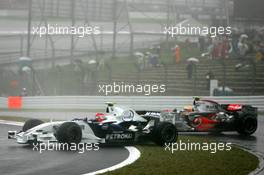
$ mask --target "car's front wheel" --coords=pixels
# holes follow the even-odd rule
[[[56,137],[59,143],[65,143],[70,144],[74,143],[77,144],[81,142],[82,136],[82,131],[80,127],[77,123],[73,122],[66,122],[62,124],[61,124],[56,133]]]
[[[165,143],[173,143],[177,141],[178,136],[178,132],[175,126],[171,123],[165,122],[160,122],[162,123],[158,123],[156,127],[154,128],[152,136],[154,142],[159,145],[162,146],[164,146]]]

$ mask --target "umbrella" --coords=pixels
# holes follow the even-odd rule
[[[32,61],[32,59],[28,57],[20,57],[19,60],[22,61]]]
[[[30,73],[31,72],[31,68],[27,66],[24,66],[21,70],[24,72]]]
[[[136,52],[135,54],[134,52],[134,56],[139,57],[144,57],[144,54],[140,52]]]
[[[20,57],[19,60],[20,61],[24,62],[25,60],[25,62],[32,61],[32,59],[28,57]]]
[[[190,62],[194,62],[198,63],[199,61],[199,59],[192,57],[190,58],[188,58],[187,61]]]
[[[209,53],[203,53],[202,52],[201,57],[209,56]]]
[[[89,61],[88,64],[96,64],[96,61],[92,59],[92,60]]]
[[[231,88],[227,87],[225,87],[225,91],[228,92],[233,92],[233,90]],[[219,91],[223,91],[223,87],[221,86],[217,88]]]
[[[244,34],[243,34],[239,37],[242,38],[248,38],[248,35]]]

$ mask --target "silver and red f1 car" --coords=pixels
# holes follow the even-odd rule
[[[194,100],[194,101],[192,106],[187,107],[183,110],[179,111],[175,110],[167,113],[167,115],[174,115],[175,117],[176,126],[178,131],[196,131],[213,132],[232,131],[236,131],[242,135],[250,135],[254,133],[257,129],[257,117],[258,113],[256,108],[249,105],[233,104],[220,104],[214,101],[208,100],[202,100],[198,98]]]

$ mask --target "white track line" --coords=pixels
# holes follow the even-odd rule
[[[261,153],[247,148],[240,145],[234,144],[235,145],[242,149],[243,150],[250,153],[251,154],[255,155],[258,158],[259,162],[258,167],[253,171],[248,174],[249,175],[259,175],[264,174],[263,171],[264,173],[264,155]]]
[[[104,173],[118,169],[131,164],[137,160],[140,156],[140,151],[136,148],[132,146],[126,146],[128,147],[124,147],[129,151],[129,155],[127,159],[120,163],[111,167],[96,171],[90,173],[84,174],[82,175],[94,175]]]
[[[88,173],[82,175],[94,175],[104,173],[106,172],[115,170],[131,164],[135,162],[140,156],[141,155],[140,151],[136,148],[132,146],[126,146],[125,148],[128,150],[129,154],[128,158],[121,162],[115,165],[108,168],[103,169]],[[0,124],[13,125],[18,126],[22,126],[23,124],[22,122],[8,121],[4,120],[0,120]]]

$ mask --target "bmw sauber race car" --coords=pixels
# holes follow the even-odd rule
[[[256,131],[257,127],[257,117],[258,113],[256,108],[249,105],[231,104],[220,104],[214,101],[208,100],[202,100],[197,97],[194,101],[192,106],[186,107],[181,111],[177,111],[176,109],[171,112],[167,112],[167,115],[175,115],[175,124],[178,131],[196,131],[213,132],[217,133],[223,131],[236,131],[242,135],[251,135]]]
[[[55,142],[71,144],[72,143],[78,144],[79,143],[132,143],[139,140],[141,138],[147,138],[159,145],[163,145],[166,143],[176,142],[178,135],[175,125],[171,122],[174,119],[168,118],[164,119],[160,117],[159,113],[148,111],[136,111],[130,108],[115,105],[112,103],[107,103],[107,107],[105,113],[96,113],[95,118],[93,119],[75,119],[71,121],[60,121],[44,123],[37,119],[31,119],[25,122],[21,132],[11,131],[8,132],[8,139],[16,139],[17,142],[21,144],[28,144],[48,142]]]

